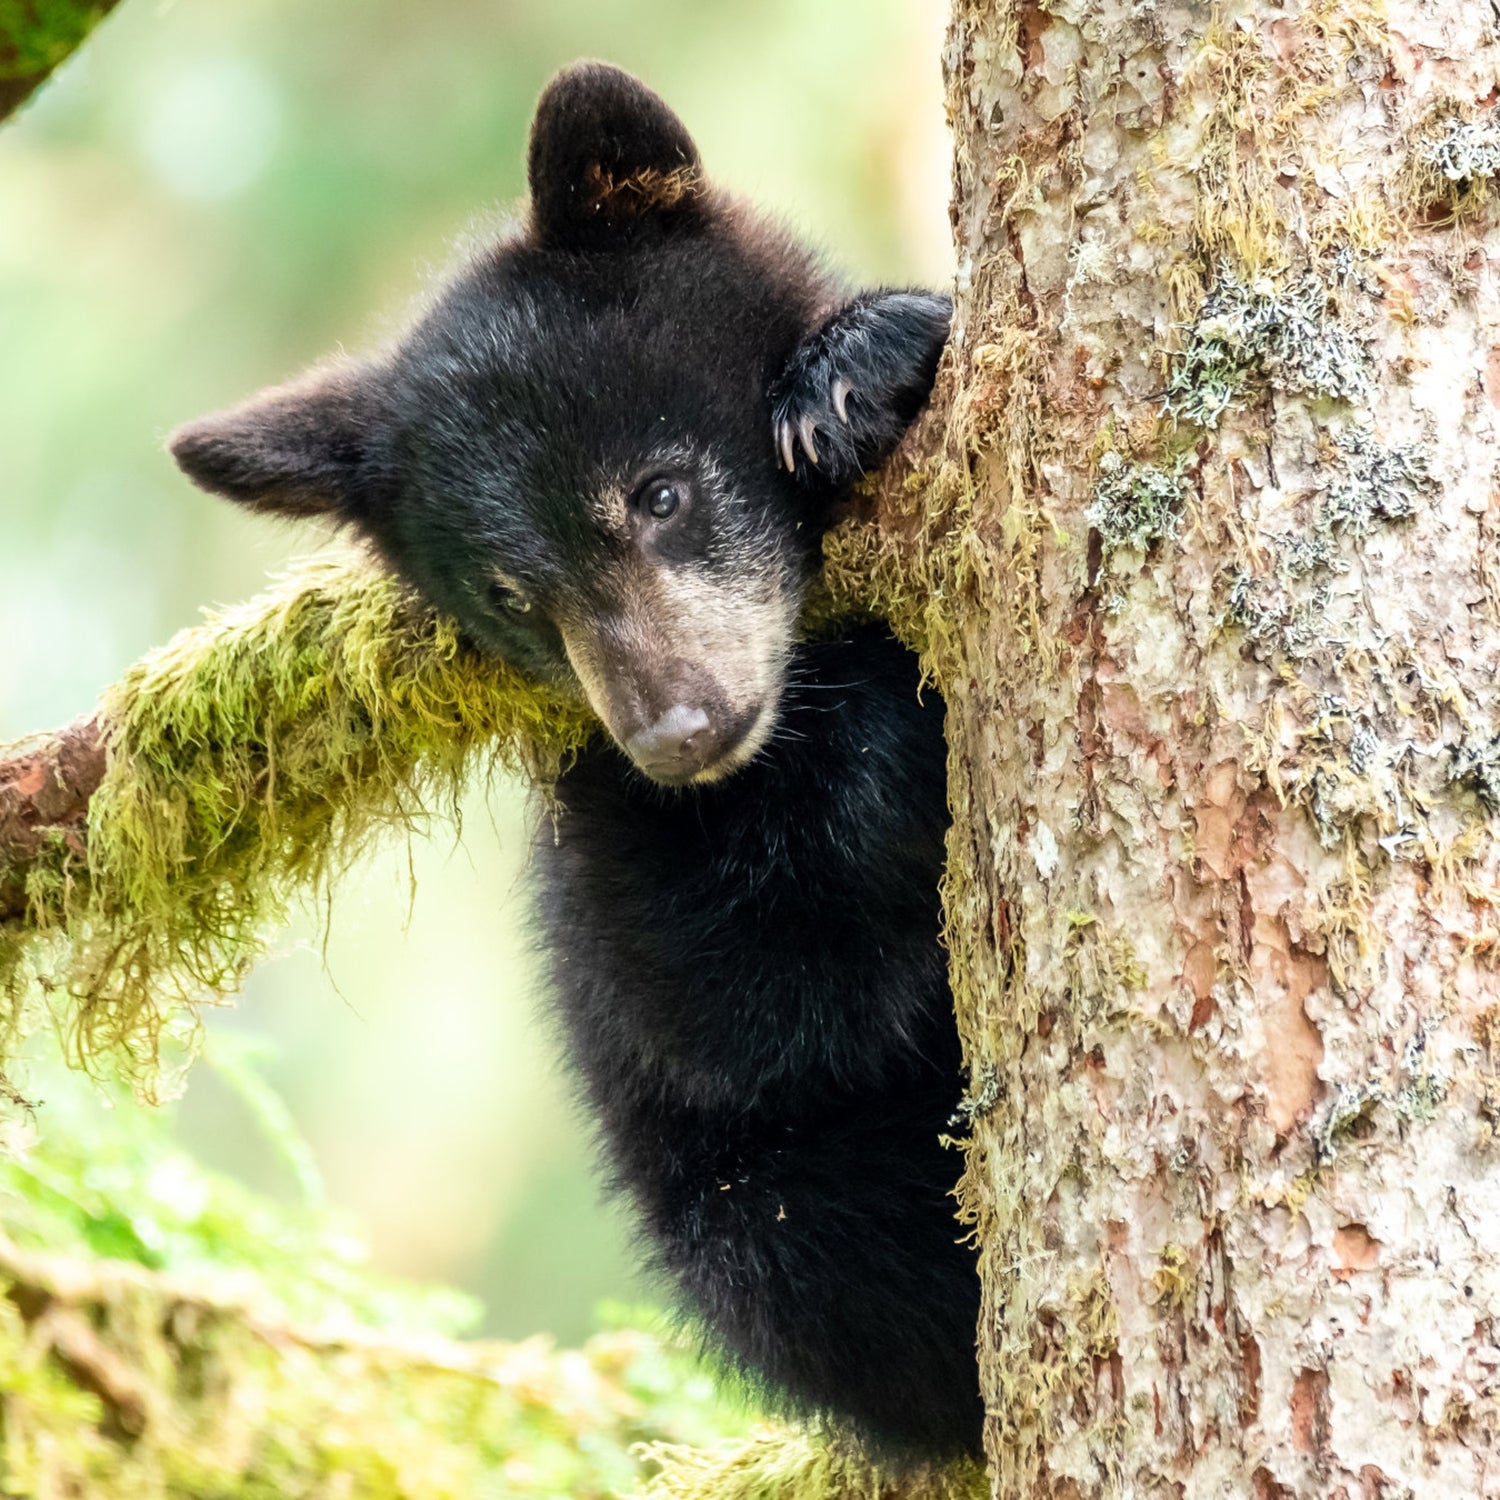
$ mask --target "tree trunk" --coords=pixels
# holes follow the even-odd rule
[[[947,905],[955,991],[971,1069],[969,1162],[960,1197],[981,1245],[985,1300],[978,1340],[996,1496],[1500,1497],[1499,993],[1493,808],[1500,804],[1497,722],[1500,340],[1492,179],[1500,169],[1495,11],[1476,0],[1245,0],[1220,6],[1081,0],[986,5],[959,0],[944,56],[956,148],[954,211],[960,301],[932,456],[881,502],[879,529],[837,539],[834,573],[874,576],[878,601],[925,651],[949,706],[954,813]]]

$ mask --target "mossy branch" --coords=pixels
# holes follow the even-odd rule
[[[478,1493],[602,1500],[626,1487],[641,1500],[980,1500],[988,1485],[978,1464],[900,1475],[817,1437],[780,1427],[706,1449],[661,1440],[701,1426],[705,1396],[688,1391],[683,1360],[651,1335],[621,1330],[597,1335],[580,1351],[556,1351],[544,1337],[511,1344],[402,1334],[347,1320],[314,1327],[292,1320],[249,1279],[174,1274],[127,1263],[25,1251],[0,1233],[0,1390],[6,1394],[6,1492],[48,1500],[90,1494],[170,1500],[202,1495],[322,1500],[355,1494],[373,1500],[453,1500]]]
[[[77,48],[97,24],[114,6],[118,0],[0,0],[0,121],[11,115],[66,58]]]
[[[545,1496],[563,1493],[603,1500],[640,1476],[629,1450],[639,1440],[683,1430],[673,1404],[685,1405],[677,1359],[650,1335],[623,1331],[602,1334],[578,1351],[555,1351],[543,1337],[513,1344],[403,1334],[347,1319],[313,1327],[290,1318],[250,1277],[162,1272],[129,1263],[26,1251],[0,1234],[0,1389],[5,1393],[5,1493],[49,1500],[88,1494],[166,1500],[203,1495],[327,1500],[355,1494],[373,1500],[453,1500],[480,1492]]]
[[[298,897],[320,897],[383,829],[411,826],[434,804],[452,809],[471,778],[503,766],[545,786],[592,730],[582,705],[466,648],[454,627],[421,605],[393,579],[355,560],[308,562],[255,601],[214,615],[135,664],[103,697],[96,715],[56,735],[26,741],[0,763],[0,995],[5,1001],[0,1066],[48,1008],[66,1036],[71,1060],[85,1064],[109,1051],[148,1093],[154,1084],[164,1027],[191,1024],[196,1000],[234,989]]]

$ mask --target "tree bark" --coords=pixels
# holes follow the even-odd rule
[[[0,923],[24,917],[28,904],[24,878],[50,837],[62,836],[80,858],[84,853],[88,801],[102,779],[108,762],[96,717],[82,718],[56,734],[37,736],[0,754]]]
[[[84,39],[118,0],[0,0],[0,122],[19,108]]]
[[[1163,3],[1087,0],[958,4],[944,57],[954,125],[958,302],[952,348],[929,419],[870,500],[876,518],[830,540],[828,576],[836,600],[873,600],[922,651],[949,704],[954,826],[945,894],[955,993],[971,1071],[962,1205],[978,1237],[985,1297],[978,1342],[997,1497],[1500,1497],[1500,1171],[1500,979],[1494,810],[1500,803],[1495,675],[1500,662],[1500,321],[1493,183],[1500,171],[1495,10],[1475,0]]]
[[[1499,999],[1495,807],[1500,798],[1497,728],[1500,333],[1492,179],[1500,167],[1495,9],[1467,0],[1124,4],[1122,0],[957,4],[944,59],[954,129],[958,308],[932,451],[881,501],[879,528],[835,539],[834,574],[873,579],[876,599],[923,649],[948,702],[954,823],[946,896],[953,979],[969,1063],[971,1142],[961,1198],[980,1245],[985,1300],[978,1343],[996,1496],[1488,1497],[1500,1495]]]

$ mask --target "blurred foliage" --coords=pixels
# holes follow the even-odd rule
[[[531,104],[548,75],[577,56],[602,55],[640,72],[684,114],[715,176],[809,229],[860,279],[942,283],[951,277],[938,56],[946,0],[736,0],[713,6],[689,0],[425,0],[126,0],[0,136],[0,565],[0,737],[71,721],[133,660],[192,620],[202,603],[248,597],[316,534],[272,527],[191,491],[159,450],[170,426],[281,378],[341,343],[356,348],[386,338],[441,270],[456,240],[479,234],[523,192],[521,164]],[[582,1336],[600,1295],[632,1293],[624,1231],[599,1200],[549,1038],[530,1023],[537,969],[520,921],[527,836],[521,795],[502,786],[465,802],[466,838],[409,836],[375,846],[332,905],[291,929],[282,960],[255,971],[239,1009],[209,1017],[210,1040],[273,1037],[265,1073],[306,1137],[317,1169],[267,1145],[264,1112],[214,1070],[195,1070],[175,1126],[195,1154],[286,1202],[300,1202],[314,1176],[355,1218],[381,1264],[426,1279],[457,1280],[483,1294],[489,1330]],[[38,1113],[46,1137],[55,1105],[49,1097]]]
[[[450,1500],[532,1496],[605,1497],[640,1481],[644,1467],[632,1447],[642,1442],[698,1443],[745,1430],[746,1415],[715,1392],[714,1381],[664,1335],[613,1329],[568,1352],[539,1337],[517,1344],[452,1340],[478,1313],[471,1298],[402,1285],[371,1272],[357,1243],[316,1212],[280,1209],[200,1167],[168,1137],[165,1117],[61,1075],[48,1083],[51,1118],[45,1141],[0,1163],[0,1494],[37,1500]]]
[[[421,1290],[373,1273],[359,1240],[318,1208],[278,1205],[203,1167],[171,1137],[171,1109],[142,1110],[122,1086],[99,1084],[50,1067],[39,1078],[49,1120],[43,1136],[19,1122],[11,1127],[0,1164],[0,1228],[16,1248],[80,1260],[121,1259],[153,1271],[204,1277],[226,1288],[236,1281],[273,1301],[287,1320],[317,1322],[331,1311],[391,1332],[459,1334],[472,1331],[481,1311],[473,1298],[457,1292]],[[253,1075],[253,1067],[240,1060],[240,1070]]]
[[[43,1141],[11,1139],[0,1163],[0,1494],[19,1500],[501,1500],[601,1500],[629,1492],[645,1500],[980,1500],[988,1485],[978,1464],[897,1473],[813,1433],[758,1425],[645,1309],[606,1308],[606,1329],[575,1350],[559,1350],[543,1336],[512,1344],[455,1339],[479,1314],[470,1297],[400,1283],[371,1271],[363,1248],[320,1210],[286,1210],[203,1168],[170,1139],[168,1111],[140,1111],[129,1096],[57,1071],[46,1078],[51,1120]],[[247,1084],[254,1072],[241,1057],[233,1068]]]

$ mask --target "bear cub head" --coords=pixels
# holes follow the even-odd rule
[[[176,461],[199,486],[266,513],[325,517],[361,533],[391,568],[483,648],[536,677],[577,686],[620,747],[649,778],[668,784],[716,780],[744,764],[767,742],[776,724],[799,606],[835,499],[884,441],[853,442],[851,416],[881,425],[881,369],[837,383],[838,287],[811,254],[706,182],[695,143],[667,105],[630,75],[604,64],[581,64],[556,77],[539,102],[529,148],[530,215],[518,229],[473,258],[387,353],[325,364],[236,408],[187,424],[168,440]],[[927,298],[925,372],[902,426],[925,395],[947,320],[946,299]],[[838,416],[814,411],[804,398],[810,379],[831,390]],[[858,317],[842,342],[856,356],[872,342]],[[828,459],[812,462],[820,429]]]

